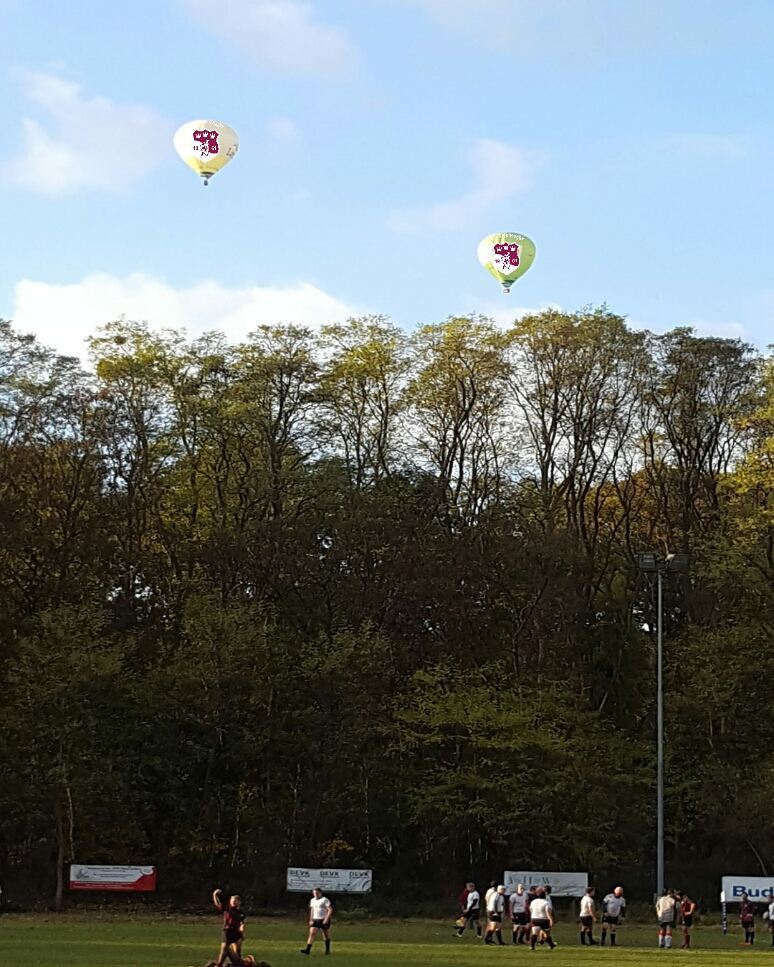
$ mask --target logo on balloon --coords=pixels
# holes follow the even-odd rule
[[[193,140],[198,143],[193,146],[194,152],[198,152],[203,159],[219,153],[218,136],[218,132],[214,130],[195,130],[193,133]]]
[[[501,272],[509,272],[514,268],[519,266],[520,262],[519,245],[515,243],[498,243],[494,245],[494,256],[492,261]]]

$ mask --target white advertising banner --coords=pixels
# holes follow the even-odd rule
[[[70,867],[69,890],[131,891],[135,892],[156,891],[156,869],[152,866],[97,866],[72,864]]]
[[[292,892],[300,892],[309,893],[314,887],[318,887],[325,893],[370,893],[372,888],[372,870],[364,870],[316,869],[302,868],[287,868],[287,891]]]
[[[508,894],[513,893],[520,882],[526,889],[533,885],[538,886],[551,886],[551,897],[579,897],[583,896],[588,885],[588,874],[583,872],[531,871],[515,871],[505,870],[503,883]]]
[[[751,901],[768,904],[774,900],[774,877],[746,876],[723,876],[721,887],[721,901],[728,903],[741,903],[742,894],[746,893]]]

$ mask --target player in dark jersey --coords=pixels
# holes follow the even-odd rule
[[[750,901],[747,893],[743,893],[740,908],[740,923],[745,933],[744,945],[753,945],[755,934],[755,923],[754,921],[756,910],[755,904]]]
[[[680,949],[690,949],[691,939],[691,930],[693,925],[697,904],[689,897],[687,893],[682,893],[679,899],[679,907],[683,938],[683,943]]]
[[[223,929],[220,949],[216,963],[216,967],[224,967],[227,958],[234,967],[243,967],[244,962],[242,958],[242,945],[244,937],[244,927],[245,915],[241,909],[241,898],[237,895],[232,895],[227,905],[223,903],[220,889],[216,889],[211,896],[215,906],[223,915]]]

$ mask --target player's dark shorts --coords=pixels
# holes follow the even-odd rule
[[[239,943],[243,939],[243,935],[238,931],[223,929],[223,942],[229,944]]]
[[[668,920],[659,920],[659,926],[663,929],[667,928],[672,929],[675,927],[675,922],[672,918]]]
[[[683,918],[683,926],[686,928],[691,928],[693,925],[693,915],[684,915]]]
[[[525,926],[529,924],[529,915],[526,911],[522,911],[517,913],[513,915],[512,922],[520,926]]]
[[[501,922],[502,918],[501,913],[492,912],[488,913],[488,917],[489,921],[497,923]]]
[[[587,928],[592,927],[594,920],[592,916],[580,916],[580,921],[581,925]]]
[[[746,917],[741,919],[741,926],[748,930],[754,929],[754,917]]]
[[[329,929],[330,923],[323,919],[314,919],[312,922],[312,927],[318,929],[322,929],[326,930]]]
[[[603,923],[613,926],[616,926],[620,924],[620,917],[607,914],[604,914],[602,920]]]
[[[480,908],[472,908],[462,913],[463,918],[469,921],[475,921],[479,920],[480,916]]]
[[[537,929],[544,930],[550,930],[550,922],[548,919],[544,919],[532,919],[531,922],[532,927]]]

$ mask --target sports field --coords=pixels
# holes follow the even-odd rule
[[[657,950],[655,929],[629,924],[621,930],[621,944],[615,948],[581,948],[570,925],[558,926],[555,934],[558,945],[554,952],[542,947],[533,952],[524,947],[485,947],[470,935],[459,941],[452,937],[452,924],[435,921],[371,921],[354,923],[338,922],[333,932],[333,954],[338,964],[364,967],[416,967],[427,964],[443,967],[471,967],[505,962],[549,962],[556,967],[609,963],[638,967],[666,959],[709,965],[774,965],[774,954],[768,931],[760,929],[755,948],[740,948],[738,932],[724,937],[716,926],[698,927],[694,933],[695,949],[687,953],[677,947],[669,951]],[[0,967],[174,967],[199,967],[216,954],[219,933],[217,918],[121,919],[88,919],[73,915],[35,919],[31,917],[7,915],[0,918]],[[278,967],[301,964],[307,959],[298,954],[306,935],[303,921],[250,918],[245,951]],[[314,947],[312,958],[323,957],[322,948]]]

